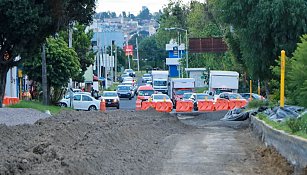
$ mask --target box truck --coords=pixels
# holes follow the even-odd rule
[[[167,71],[160,71],[156,70],[158,71],[153,71],[151,72],[152,76],[152,85],[155,91],[161,92],[165,94],[169,93],[168,92],[168,80],[169,72]]]
[[[193,78],[172,78],[170,81],[169,91],[169,95],[174,105],[176,105],[176,101],[181,100],[182,100],[184,92],[185,93],[191,93],[195,91],[195,79]]]
[[[216,95],[220,94],[222,92],[231,92],[236,93],[238,92],[239,82],[239,73],[234,71],[217,71],[213,70],[215,71],[210,71],[209,80],[209,91],[214,93]]]

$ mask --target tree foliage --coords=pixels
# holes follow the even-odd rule
[[[75,52],[73,48],[68,48],[68,44],[61,37],[57,38],[50,37],[47,39],[46,50],[46,57],[47,71],[48,91],[49,93],[51,88],[60,89],[64,86],[66,86],[71,76],[74,79],[79,75],[81,70],[79,61],[77,53]],[[23,64],[24,72],[28,75],[29,79],[36,81],[41,83],[42,79],[42,60],[40,54],[37,54],[31,58],[33,59],[25,59]]]
[[[80,74],[76,77],[75,77],[74,81],[82,82],[84,78],[83,77],[84,74],[88,67],[94,63],[95,54],[92,49],[91,44],[91,40],[93,37],[93,32],[94,31],[90,30],[86,32],[86,26],[77,23],[73,28],[72,45],[78,56],[78,59],[80,63],[82,72],[81,70]],[[68,44],[68,31],[62,31],[61,33],[60,31],[60,36],[65,39],[65,40]]]
[[[147,7],[144,7],[140,12],[137,17],[138,18],[142,20],[150,20],[152,16],[152,15]]]
[[[33,59],[28,55],[33,55],[48,36],[52,35],[59,31],[60,29],[68,27],[69,22],[78,21],[83,24],[89,24],[92,20],[92,16],[95,10],[95,0],[34,0],[1,0],[0,3],[0,108],[2,105],[2,100],[4,95],[6,82],[6,74],[10,67],[17,65],[22,60],[27,59]],[[17,55],[21,55],[21,60],[14,59]]]
[[[238,35],[240,49],[244,63],[248,70],[251,76],[255,79],[259,78],[263,80],[269,80],[272,76],[270,69],[270,66],[275,65],[275,58],[276,60],[282,49],[285,49],[288,53],[292,53],[295,48],[295,44],[298,40],[300,35],[306,32],[307,28],[306,24],[307,20],[307,2],[303,0],[271,0],[273,1],[257,0],[252,1],[246,0],[225,0],[223,1],[216,1],[216,9],[222,21],[227,24],[233,26],[235,35]]]

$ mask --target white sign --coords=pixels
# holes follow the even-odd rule
[[[179,63],[180,58],[166,58],[166,65],[180,65],[180,61]]]

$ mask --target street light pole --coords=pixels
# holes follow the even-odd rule
[[[186,34],[186,42],[185,46],[186,50],[186,68],[188,68],[188,34],[187,30],[185,30]]]

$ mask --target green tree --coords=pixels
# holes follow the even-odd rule
[[[290,62],[290,66],[291,66],[289,70],[285,70],[288,72],[289,78],[289,90],[291,90],[291,93],[287,95],[289,98],[293,99],[294,103],[302,106],[307,107],[307,71],[306,73],[307,67],[307,35],[303,35],[301,38],[301,43],[298,44],[296,49]]]
[[[47,74],[48,88],[48,92],[51,92],[51,88],[57,92],[64,86],[66,86],[68,82],[70,77],[75,78],[78,76],[81,70],[79,61],[77,53],[75,52],[73,48],[68,48],[68,44],[61,37],[57,38],[49,37],[46,44],[46,54]],[[28,75],[30,79],[41,83],[42,77],[42,62],[40,54],[36,54],[32,59],[25,59],[23,64],[24,72]],[[55,97],[56,94],[51,94],[53,98],[52,97],[52,102],[57,102],[59,96]],[[50,95],[47,96],[50,97]]]
[[[247,68],[249,73],[253,79],[257,79],[264,80],[266,87],[268,87],[268,82],[272,77],[270,66],[276,65],[275,59],[277,59],[280,52],[284,48],[289,54],[293,52],[296,44],[300,36],[307,31],[307,5],[305,0],[274,0],[270,1],[260,0],[251,1],[247,0],[226,0],[215,2],[216,11],[223,23],[233,27],[233,33],[238,36],[240,49],[244,63]],[[269,93],[268,88],[266,89],[267,96]]]
[[[90,30],[86,32],[86,26],[77,23],[74,27],[73,34],[72,45],[78,56],[81,67],[81,71],[79,75],[75,77],[74,81],[81,82],[85,81],[83,76],[88,67],[94,63],[95,54],[92,48],[91,47],[91,40],[93,37],[93,32],[94,31]],[[65,40],[68,44],[68,31],[62,32],[64,31],[60,32],[60,36],[65,39]]]
[[[140,12],[137,17],[138,18],[142,20],[150,20],[152,15],[151,14],[148,8],[146,7],[144,8],[140,11]]]
[[[53,0],[48,1],[46,0],[35,1],[31,0],[2,0],[0,3],[0,31],[1,35],[0,40],[0,107],[2,107],[2,102],[4,95],[6,83],[6,76],[9,69],[14,66],[18,65],[20,61],[28,59],[31,60],[33,55],[38,49],[47,37],[54,34],[63,28],[67,28],[69,23],[74,21],[78,21],[83,24],[89,24],[92,20],[95,9],[95,0],[61,0],[63,1]],[[17,55],[21,55],[21,60],[14,60]]]
[[[150,36],[150,37],[143,39],[139,44],[139,50],[140,60],[142,60],[140,65],[142,68],[143,69],[149,67],[158,67],[163,68],[164,66],[164,61],[167,56],[167,55],[165,50],[158,47],[155,37],[156,36]]]

